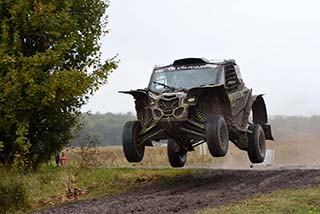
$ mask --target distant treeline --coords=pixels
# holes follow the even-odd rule
[[[88,143],[88,140],[94,141],[100,146],[105,146],[120,145],[122,138],[123,125],[128,121],[136,120],[136,116],[129,112],[125,114],[116,114],[110,113],[102,114],[96,113],[98,114],[83,114],[81,122],[82,126],[78,132],[76,133],[76,137],[73,142],[73,145],[78,146],[84,145],[84,144]]]
[[[101,114],[83,114],[82,127],[79,131],[73,143],[74,146],[80,146],[88,142],[88,137],[96,142],[97,142],[98,146],[104,146],[121,145],[122,133],[124,122],[133,120],[137,119],[133,113],[130,112],[125,114],[115,114],[111,113]],[[271,116],[269,122],[272,126],[273,134],[276,140],[299,139],[305,137],[320,137],[320,116],[305,117],[299,116]]]
[[[272,116],[269,122],[272,126],[272,128],[273,134],[276,139],[276,140],[297,139],[301,140],[301,138],[307,137],[319,138],[320,140],[320,116],[303,117],[301,116]]]

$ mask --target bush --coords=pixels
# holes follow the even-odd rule
[[[14,179],[12,180],[8,180],[0,181],[0,211],[1,213],[5,213],[9,211],[13,211],[18,210],[22,208],[28,207],[28,204],[27,189],[23,182],[19,179]]]

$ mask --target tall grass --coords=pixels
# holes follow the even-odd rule
[[[167,155],[167,147],[146,147],[145,151],[145,155],[141,163],[128,163],[123,154],[122,147],[118,146],[113,147],[100,147],[94,155],[90,156],[90,158],[95,160],[101,167],[120,167],[143,166],[165,166],[170,167]],[[212,166],[216,164],[223,163],[226,158],[213,158],[206,149],[205,154],[201,154],[198,147],[192,152],[188,152],[187,162],[187,166]],[[75,148],[71,149],[67,149],[65,153],[69,160],[69,164],[76,166],[80,164],[83,159],[81,156],[80,148]],[[233,156],[241,156],[241,153],[233,152],[237,150],[234,146],[231,146],[230,152],[231,152]]]
[[[306,137],[293,140],[271,141],[267,141],[267,148],[274,151],[274,155],[272,165],[278,165],[282,166],[287,165],[320,165],[320,157],[318,153],[320,149],[320,144],[318,143],[318,139],[311,137]],[[167,147],[146,147],[145,155],[142,161],[143,162],[131,164],[127,162],[123,154],[122,147],[120,146],[113,147],[102,147],[98,148],[94,155],[90,155],[90,158],[95,160],[93,162],[99,163],[101,167],[113,167],[144,166],[170,166],[167,156]],[[249,168],[251,164],[245,151],[240,150],[230,142],[229,150],[226,156],[221,158],[215,158],[210,155],[209,151],[205,147],[205,153],[201,153],[199,147],[196,147],[194,151],[188,153],[186,166],[205,166],[215,168]],[[66,154],[69,160],[69,164],[76,166],[79,165],[82,159],[78,148],[75,148],[66,150]]]
[[[3,179],[3,177],[1,178],[0,187],[0,212],[2,213],[6,213],[6,212],[11,210],[12,211],[18,210],[23,208],[27,208],[29,207],[28,200],[29,200],[27,192],[27,188],[23,181],[20,177],[13,179]]]

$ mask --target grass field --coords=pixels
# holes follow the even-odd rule
[[[296,190],[281,190],[265,195],[260,196],[255,198],[248,199],[243,201],[212,209],[203,210],[198,212],[198,214],[218,214],[222,213],[235,214],[248,214],[252,213],[259,214],[286,214],[290,213],[303,214],[313,214],[320,213],[320,186],[316,186],[318,187],[300,189]]]
[[[105,167],[118,167],[141,166],[170,166],[167,158],[167,147],[146,147],[145,154],[142,162],[138,163],[128,163],[124,156],[121,146],[115,146],[113,147],[98,147],[94,155],[90,155],[91,159],[87,161],[92,161]],[[188,162],[187,160],[188,165],[202,165],[213,164],[218,161],[218,159],[214,159],[210,156],[208,152],[204,155],[200,155],[198,147],[195,151],[188,153]],[[73,165],[77,165],[81,164],[83,157],[81,157],[81,152],[79,148],[72,149],[66,150],[66,156],[70,159],[69,164]]]
[[[56,168],[53,161],[49,166],[45,165],[41,166],[38,171],[28,174],[15,174],[7,170],[0,167],[0,211],[7,210],[14,212],[46,207],[81,199],[97,198],[115,195],[147,183],[154,182],[180,175],[191,173],[197,173],[202,170],[190,169],[174,169],[166,168],[162,169],[142,168],[134,168],[137,166],[169,166],[167,155],[166,147],[155,147],[146,149],[144,160],[140,163],[130,164],[125,159],[121,147],[107,147],[103,148],[94,148],[82,150],[78,148],[66,149],[65,153],[68,159],[67,166]],[[230,213],[235,212],[239,210],[243,213],[250,213],[250,210],[261,210],[261,213],[267,213],[263,210],[282,210],[285,212],[287,208],[290,213],[290,204],[294,204],[298,203],[302,205],[294,208],[296,214],[300,209],[312,212],[310,213],[319,211],[319,203],[314,200],[315,195],[320,197],[320,187],[302,190],[286,191],[281,191],[257,198],[252,199],[229,206],[211,210],[203,211],[205,213],[219,213],[223,212]],[[304,139],[297,142],[283,142],[269,143],[267,148],[276,150],[273,165],[320,165],[320,157],[317,152],[319,147],[317,141],[310,139]],[[205,166],[215,168],[250,168],[251,163],[249,162],[246,152],[241,151],[231,144],[229,151],[227,156],[222,158],[213,158],[207,150],[204,154],[200,153],[199,148],[188,154],[187,166]]]
[[[123,154],[122,147],[118,146],[119,147],[100,147],[93,151],[86,153],[90,155],[88,158],[81,156],[81,152],[79,148],[67,149],[66,152],[70,164],[75,166],[80,165],[84,158],[88,162],[92,161],[95,164],[99,164],[104,167],[133,166],[169,166],[166,147],[146,147],[145,155],[142,162],[131,164],[127,162]],[[274,155],[272,164],[276,166],[305,165],[320,165],[320,157],[318,153],[320,146],[317,139],[313,138],[302,138],[298,139],[285,141],[278,142],[280,141],[271,142],[273,141],[267,141],[267,148],[274,151]],[[250,168],[251,164],[245,151],[241,151],[232,144],[230,144],[228,153],[225,157],[219,158],[213,158],[205,147],[205,153],[200,153],[199,147],[196,147],[194,151],[188,153],[187,166],[204,166],[216,168]]]
[[[201,170],[191,169],[145,169],[123,168],[112,169],[110,168],[93,168],[83,169],[71,167],[49,168],[43,167],[36,172],[25,175],[15,175],[1,168],[0,193],[0,212],[8,211],[13,212],[24,212],[28,210],[46,207],[60,204],[76,200],[97,198],[115,195],[134,188],[144,184],[154,182],[165,179],[169,179],[176,176],[192,173],[196,173]]]

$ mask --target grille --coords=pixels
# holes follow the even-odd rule
[[[170,100],[169,101],[165,100],[159,100],[159,107],[161,108],[165,115],[172,114],[174,109],[178,107],[179,107],[179,100],[177,97],[176,99]]]

